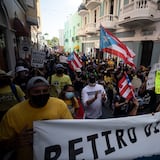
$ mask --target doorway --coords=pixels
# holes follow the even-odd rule
[[[142,41],[142,52],[141,61],[140,65],[142,65],[146,67],[150,65],[151,61],[153,46],[153,41]]]

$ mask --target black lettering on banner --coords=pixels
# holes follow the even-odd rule
[[[131,143],[133,143],[137,142],[137,138],[135,132],[135,127],[131,127],[133,128],[129,128],[128,131],[128,136]]]
[[[158,124],[159,126],[160,121],[156,122],[156,124],[154,128],[154,133],[159,133],[160,131],[159,129],[157,129]]]
[[[152,122],[151,124],[147,124],[144,129],[145,133],[147,137],[151,135],[151,130]]]
[[[60,145],[53,145],[55,146],[46,147],[45,150],[44,160],[57,160],[59,157],[61,153],[61,149]],[[55,153],[54,157],[51,157],[51,153],[54,152]]]
[[[123,129],[118,129],[120,130],[116,130],[116,135],[117,141],[119,148],[122,148],[122,143],[124,146],[128,146],[127,145],[123,139],[124,131]]]
[[[102,132],[102,136],[105,136],[107,147],[109,149],[105,150],[105,153],[106,155],[111,153],[114,152],[115,152],[115,148],[113,147],[111,147],[109,139],[109,136],[107,135],[111,134],[111,131],[104,131],[106,132]]]
[[[87,140],[90,141],[91,141],[93,153],[94,159],[98,159],[98,155],[96,145],[95,139],[99,138],[98,137],[98,134],[93,134],[95,135],[87,136]]]
[[[76,139],[69,141],[69,159],[76,160],[76,155],[81,154],[79,153],[83,153],[83,148],[75,149],[75,144],[81,142],[82,142],[82,138],[77,138],[79,139]]]

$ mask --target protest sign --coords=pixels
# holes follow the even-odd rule
[[[140,116],[133,116],[121,118],[115,118],[96,120],[52,120],[38,121],[34,122],[34,132],[35,130],[34,139],[34,160],[56,160],[58,159],[63,160],[71,159],[80,160],[91,160],[95,159],[104,160],[108,159],[111,160],[129,160],[137,158],[146,157],[150,157],[153,155],[160,155],[160,151],[159,147],[160,141],[160,113],[156,113],[153,115],[149,114]]]
[[[46,53],[44,52],[37,51],[33,51],[31,57],[31,66],[37,68],[43,68],[44,67],[44,63],[46,55]]]
[[[155,85],[155,92],[156,94],[160,94],[160,70],[156,72]]]
[[[146,89],[149,90],[154,88],[155,86],[155,79],[156,71],[159,70],[160,70],[160,63],[155,63],[152,67],[148,75],[146,86]]]

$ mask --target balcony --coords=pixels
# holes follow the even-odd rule
[[[87,35],[92,35],[97,34],[96,25],[96,23],[91,23],[87,24],[85,32]]]
[[[119,19],[119,25],[125,27],[130,27],[143,26],[147,24],[151,23],[155,21],[158,21],[160,16],[160,10],[158,10],[158,6],[157,3],[152,0],[135,0],[135,1],[130,3],[130,4],[125,5],[124,8],[121,9]]]
[[[103,16],[99,18],[98,22],[96,24],[96,29],[99,30],[100,30],[100,25],[101,25],[105,28],[112,30],[115,30],[116,29],[116,25],[118,18],[118,17],[111,14],[110,14]]]
[[[91,10],[95,8],[101,4],[100,0],[87,0],[85,5],[87,9],[90,9]]]
[[[84,6],[86,5],[82,3],[79,7],[78,10],[78,14],[81,16],[83,16],[87,14],[88,13],[88,9]]]
[[[82,28],[82,27],[78,29],[77,34],[78,37],[85,37],[86,36],[85,32],[85,28]]]

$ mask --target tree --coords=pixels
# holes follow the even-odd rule
[[[52,41],[52,47],[60,46],[59,45],[59,39],[57,37],[53,37],[51,41]]]

